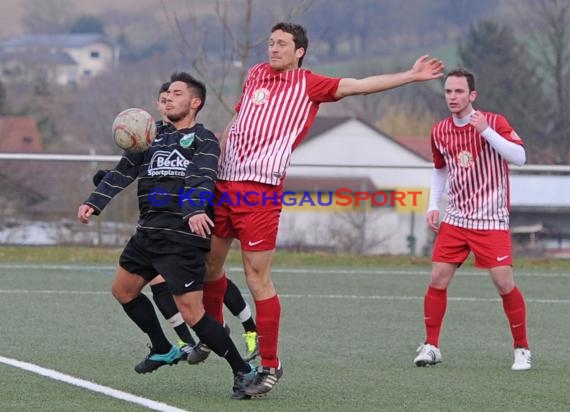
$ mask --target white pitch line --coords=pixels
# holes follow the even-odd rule
[[[11,290],[7,289],[0,289],[0,293],[11,294],[31,294],[64,295],[109,295],[112,293],[109,291],[83,291],[61,290],[36,290],[14,289]]]
[[[279,298],[299,298],[322,299],[343,299],[366,300],[423,300],[424,296],[389,296],[367,295],[335,295],[293,294],[279,294]],[[448,297],[448,301],[475,302],[498,302],[502,300],[498,298],[481,298],[459,297]],[[562,299],[529,299],[525,297],[525,301],[528,303],[541,303],[570,304],[570,300]]]
[[[289,268],[276,266],[271,269],[271,273],[296,274],[323,274],[386,275],[428,276],[430,272],[429,265],[423,270],[408,270],[385,268],[374,269],[366,268],[321,268],[309,267]],[[115,271],[116,267],[112,266],[82,265],[69,265],[49,264],[45,265],[31,264],[24,264],[0,263],[0,269],[6,269],[51,270],[74,271]],[[518,271],[515,267],[515,277],[554,278],[565,278],[570,277],[570,273],[566,272],[553,272],[547,271],[542,273],[523,271]],[[459,270],[455,276],[480,276],[485,277],[489,276],[487,270]],[[243,274],[243,268],[238,266],[227,267],[228,272]]]
[[[2,363],[47,377],[56,380],[60,381],[98,393],[118,399],[137,404],[152,410],[164,412],[188,412],[188,411],[174,407],[164,403],[155,401],[111,388],[71,376],[54,370],[41,367],[37,365],[0,356],[0,363]]]
[[[115,270],[117,266],[97,265],[84,265],[80,264],[74,265],[48,264],[36,264],[14,263],[0,263],[0,269],[20,269],[43,270],[41,269],[50,270],[62,270],[71,271],[76,270],[82,271],[105,270]]]
[[[337,299],[360,300],[423,300],[424,296],[404,296],[382,295],[351,295],[331,294],[327,295],[309,294],[279,294],[279,297],[297,299],[297,298],[322,299]],[[0,289],[0,294],[35,294],[58,295],[109,295],[112,293],[101,291],[45,290],[30,290],[16,289],[12,290],[6,289]],[[447,297],[449,301],[476,302],[495,302],[502,301],[498,298]],[[569,304],[570,300],[564,299],[539,299],[525,298],[527,303]],[[246,291],[242,291],[243,296],[252,296]]]

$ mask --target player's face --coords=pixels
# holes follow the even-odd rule
[[[191,110],[195,107],[195,101],[200,99],[195,98],[192,93],[192,89],[189,88],[186,83],[179,81],[171,83],[168,91],[165,108],[165,114],[169,122],[175,123],[190,116],[194,116],[195,111]]]
[[[304,49],[300,48],[296,50],[294,40],[292,34],[279,30],[275,30],[270,36],[268,43],[268,51],[269,63],[272,69],[279,72],[298,68],[298,62],[304,53]]]
[[[470,92],[466,77],[449,76],[445,82],[444,88],[445,92],[445,97],[448,108],[452,114],[458,117],[463,117],[469,114],[472,110],[472,104],[477,95],[475,90]]]
[[[163,92],[159,94],[159,97],[157,101],[157,108],[159,112],[161,115],[163,121],[168,122],[166,115],[166,114],[167,92]]]

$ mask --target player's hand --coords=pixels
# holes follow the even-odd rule
[[[470,124],[475,127],[478,132],[481,133],[486,129],[489,125],[485,116],[479,111],[475,111],[475,113],[471,116],[470,120]]]
[[[432,211],[428,211],[426,219],[430,229],[437,233],[439,229],[439,211],[435,210],[430,210]]]
[[[215,226],[213,222],[206,213],[202,213],[191,216],[188,221],[189,227],[192,232],[193,233],[205,238],[209,235],[211,235],[211,228]]]
[[[79,207],[77,216],[80,222],[86,225],[89,221],[90,216],[93,214],[94,210],[91,206],[84,204],[83,204]]]
[[[439,78],[443,76],[443,71],[445,67],[443,63],[440,59],[434,58],[429,58],[429,55],[424,55],[417,59],[412,68],[412,72],[416,81],[422,81],[435,79]]]

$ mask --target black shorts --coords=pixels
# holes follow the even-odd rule
[[[179,243],[173,242],[166,239],[151,239],[138,232],[133,235],[124,249],[119,260],[119,265],[129,272],[141,276],[148,282],[159,274],[164,277],[173,295],[179,295],[188,292],[202,290],[205,273],[205,257],[208,250],[187,244],[182,247]]]

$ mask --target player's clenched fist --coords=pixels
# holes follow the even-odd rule
[[[86,225],[89,221],[90,216],[93,214],[94,210],[93,208],[85,204],[83,204],[79,207],[77,216],[80,222]]]
[[[489,126],[485,116],[479,111],[475,111],[472,115],[470,120],[470,124],[476,128],[479,133],[481,133]]]

